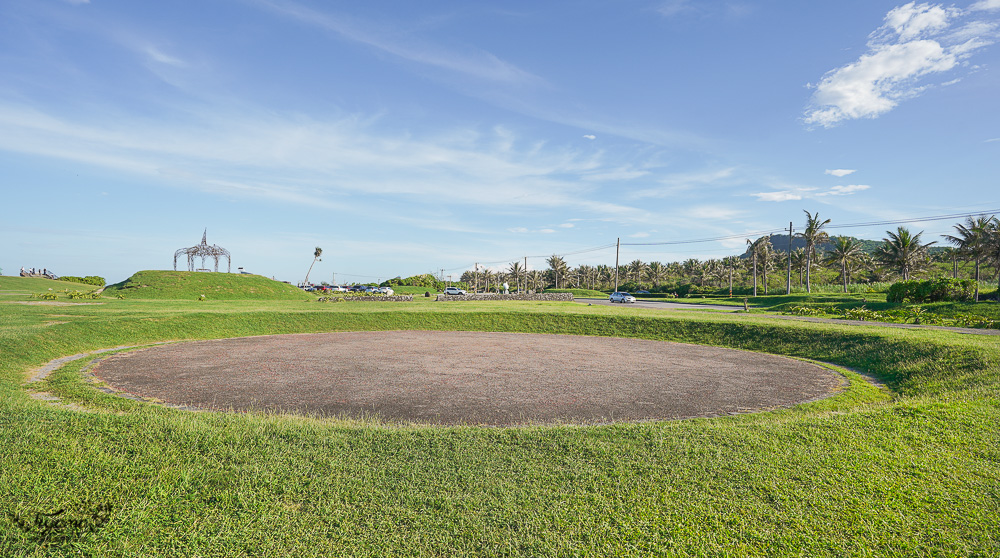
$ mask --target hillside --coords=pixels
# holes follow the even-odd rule
[[[0,295],[20,296],[33,294],[50,290],[61,292],[67,289],[74,291],[81,291],[88,292],[96,289],[98,287],[73,282],[69,282],[40,278],[30,278],[15,276],[0,276]]]
[[[183,300],[196,299],[203,295],[209,300],[314,300],[313,296],[291,285],[256,275],[247,275],[223,273],[186,272],[148,270],[138,272],[125,281],[108,286],[103,293],[108,297],[114,297],[120,294],[129,299],[164,299]]]

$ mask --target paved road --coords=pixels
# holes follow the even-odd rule
[[[663,310],[719,310],[729,312],[742,311],[742,307],[732,306],[701,304],[689,304],[669,301],[647,300],[639,300],[635,303],[622,304],[618,303],[612,303],[606,298],[599,299],[595,298],[574,298],[575,302],[599,305],[622,306]]]
[[[797,321],[806,321],[818,323],[829,323],[853,326],[878,326],[907,329],[933,329],[973,335],[1000,336],[1000,330],[965,328],[943,326],[908,324],[837,319],[783,315],[767,313],[769,314],[754,314],[755,316]],[[607,299],[575,298],[574,302],[601,305],[634,307],[658,310],[719,310],[729,312],[744,312],[741,307],[701,304],[690,304],[662,301],[638,301],[633,304],[626,304],[612,303]]]

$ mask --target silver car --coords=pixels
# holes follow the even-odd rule
[[[609,300],[613,303],[617,302],[622,303],[636,303],[636,298],[627,292],[615,292],[610,295]]]

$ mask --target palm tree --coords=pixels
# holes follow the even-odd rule
[[[814,215],[805,209],[804,211],[807,215],[807,221],[803,231],[798,235],[806,241],[805,251],[806,253],[806,289],[807,293],[811,292],[811,271],[812,261],[816,255],[816,246],[825,242],[829,239],[829,235],[821,229],[831,222],[831,219],[820,221],[818,212]]]
[[[856,262],[862,252],[861,245],[856,239],[849,237],[842,236],[833,238],[833,247],[827,254],[825,263],[833,267],[839,267],[843,284],[843,292],[847,293],[850,269]]]
[[[804,285],[804,274],[806,267],[809,263],[805,248],[796,248],[791,254],[793,268],[797,269],[799,276],[799,281],[800,287]]]
[[[749,257],[752,265],[753,289],[753,296],[757,298],[757,289],[758,283],[757,279],[758,259],[761,253],[762,246],[765,238],[769,244],[769,236],[759,237],[756,241],[747,240]]]
[[[726,269],[728,270],[729,286],[730,295],[732,294],[733,284],[733,273],[740,261],[739,257],[735,256],[727,256],[723,261]]]
[[[640,283],[642,276],[642,274],[646,267],[646,264],[638,259],[631,262],[627,267],[629,276],[636,283]]]
[[[654,261],[649,263],[646,267],[646,271],[647,279],[652,283],[654,287],[657,287],[664,277],[666,272],[666,268],[662,263]]]
[[[567,264],[563,258],[554,254],[545,260],[552,272],[554,278],[555,288],[559,289],[559,278],[567,273]]]
[[[314,259],[308,271],[303,283],[308,285],[308,278],[314,265],[317,261],[321,261],[320,259],[323,249],[317,246],[314,252]]]
[[[509,274],[515,278],[516,288],[519,293],[521,289],[521,277],[524,271],[522,263],[520,261],[516,261],[510,263],[508,268]]]
[[[976,283],[975,300],[979,300],[980,265],[988,250],[986,241],[991,227],[991,223],[995,220],[994,216],[988,217],[981,215],[975,218],[968,216],[964,224],[955,225],[956,235],[943,235],[947,241],[957,246],[960,253],[964,256],[974,261],[975,267],[975,279]]]
[[[905,227],[899,226],[896,233],[886,231],[889,238],[885,238],[879,254],[880,259],[888,265],[898,270],[904,281],[910,279],[911,274],[921,269],[927,262],[927,249],[933,242],[926,244],[920,244],[922,232],[914,235]]]
[[[986,248],[985,252],[987,261],[992,265],[998,269],[998,287],[996,295],[998,300],[1000,300],[1000,221],[996,217],[992,217],[989,224],[986,229],[985,242]],[[978,296],[978,284],[977,286],[977,298]]]

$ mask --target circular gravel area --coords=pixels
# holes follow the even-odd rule
[[[636,339],[540,334],[419,331],[392,331],[281,335],[176,343],[116,354],[98,364],[93,373],[118,390],[172,404],[212,410],[271,411],[346,417],[366,417],[393,422],[499,425],[567,423],[586,424],[714,416],[784,407],[833,395],[847,383],[841,375],[814,364],[778,356],[712,347]]]

